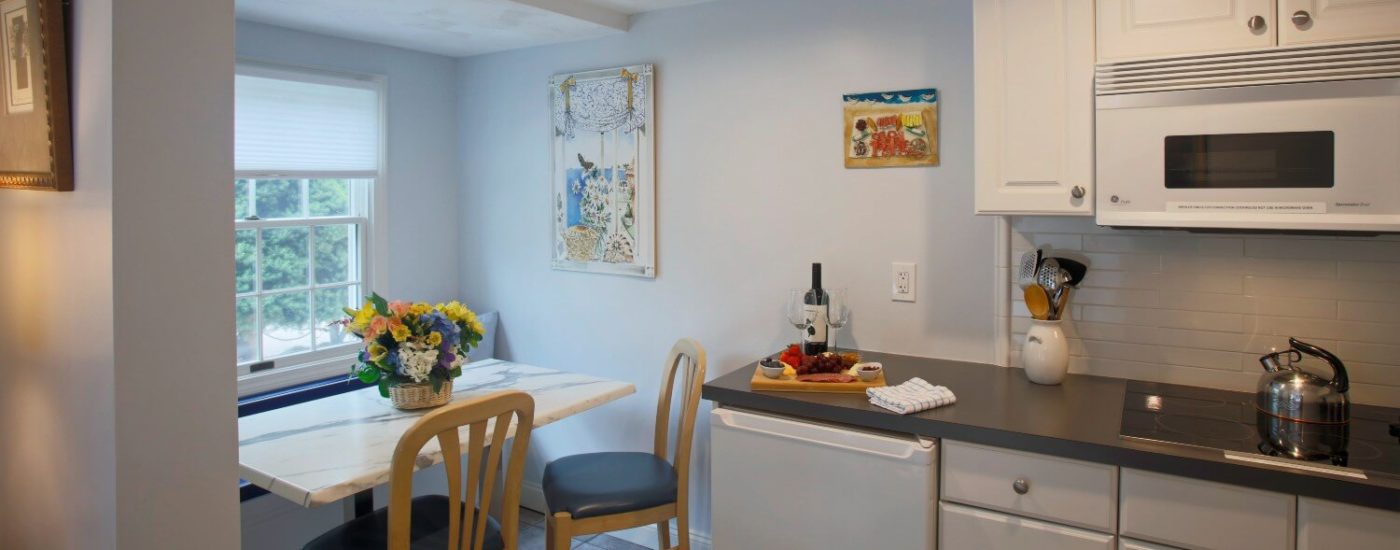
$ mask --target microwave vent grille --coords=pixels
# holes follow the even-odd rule
[[[1400,40],[1360,44],[1275,48],[1254,51],[1104,63],[1097,64],[1095,76],[1096,96],[1198,89],[1400,77]]]

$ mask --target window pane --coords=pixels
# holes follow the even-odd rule
[[[322,349],[357,341],[354,336],[346,334],[340,325],[330,326],[330,323],[344,319],[346,315],[342,308],[356,306],[351,299],[352,296],[358,296],[357,287],[339,287],[333,288],[316,290],[316,318],[315,323],[317,348]]]
[[[238,179],[235,183],[234,197],[235,201],[235,219],[245,219],[250,213],[249,209],[248,190],[250,184],[249,180],[243,179]]]
[[[237,362],[242,363],[257,360],[258,335],[256,313],[256,298],[251,297],[236,300],[236,334]]]
[[[256,213],[260,219],[270,219],[302,217],[301,180],[258,180],[256,187]]]
[[[351,180],[341,179],[325,179],[321,180],[310,180],[309,185],[309,195],[308,206],[310,216],[344,216],[350,214]]]
[[[256,272],[256,231],[251,229],[235,231],[236,293],[247,293],[255,290]]]
[[[262,290],[274,290],[308,285],[309,260],[308,255],[308,227],[290,227],[288,228],[275,228],[262,230]]]
[[[280,294],[264,298],[263,305],[263,319],[262,342],[264,359],[268,359],[311,350],[311,338],[310,291]]]
[[[355,226],[349,225],[315,226],[316,270],[316,281],[319,285],[350,281],[355,277],[351,273],[351,268],[355,263],[357,249],[355,241],[352,236],[356,235]]]

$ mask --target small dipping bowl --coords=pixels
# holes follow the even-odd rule
[[[853,369],[862,381],[870,381],[874,380],[879,376],[883,369],[882,364],[877,362],[868,362],[866,363],[860,363],[853,365]]]
[[[780,379],[784,371],[784,367],[781,362],[775,367],[771,367],[761,363],[760,362],[759,367],[764,376],[771,379]]]

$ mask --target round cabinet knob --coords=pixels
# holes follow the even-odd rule
[[[1291,19],[1295,26],[1300,27],[1304,27],[1311,23],[1312,20],[1309,11],[1301,10],[1292,14]]]
[[[1020,495],[1024,495],[1028,493],[1029,489],[1029,482],[1024,479],[1018,479],[1013,482],[1012,487],[1014,492]]]
[[[1252,31],[1261,31],[1265,29],[1266,23],[1264,17],[1258,15],[1250,17],[1247,21],[1247,27]]]
[[[1074,186],[1071,190],[1071,196],[1076,199],[1084,198],[1086,191],[1083,186]]]

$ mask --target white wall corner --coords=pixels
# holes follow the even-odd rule
[[[1011,265],[1011,238],[1012,234],[1009,216],[996,216],[994,239],[994,294],[994,305],[996,313],[993,317],[994,331],[994,363],[1006,367],[1010,367],[1011,308],[1009,292]]]

